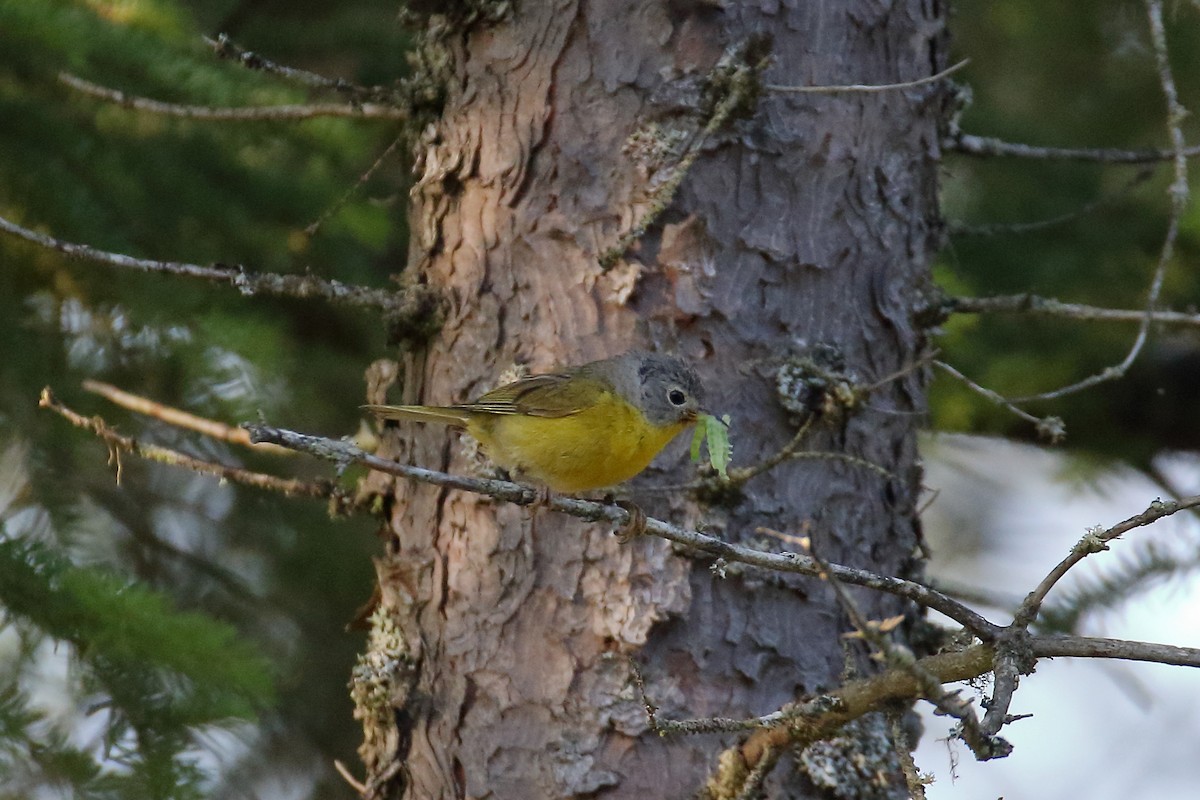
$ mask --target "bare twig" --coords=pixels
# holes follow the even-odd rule
[[[399,120],[408,118],[407,109],[378,103],[346,104],[297,104],[266,106],[220,107],[171,103],[133,95],[88,81],[65,72],[58,75],[60,82],[81,93],[111,102],[125,108],[168,116],[205,121],[287,121],[329,117],[344,117]]]
[[[401,292],[352,285],[307,274],[255,273],[241,267],[213,266],[139,258],[98,249],[87,245],[69,242],[28,229],[0,216],[0,230],[74,259],[94,261],[116,267],[155,273],[163,273],[230,285],[244,295],[264,295],[322,299],[337,304],[378,309],[397,320],[411,320],[413,325],[423,325],[437,314],[438,303],[431,291],[422,287],[412,287]]]
[[[741,486],[753,478],[772,469],[780,464],[796,455],[805,437],[816,419],[816,415],[812,414],[807,417],[797,430],[792,439],[775,453],[757,464],[749,467],[737,468],[728,470],[728,482],[735,486]]]
[[[81,384],[85,390],[99,395],[120,406],[139,414],[160,420],[170,425],[199,433],[207,437],[267,452],[290,455],[295,452],[275,445],[251,443],[247,432],[242,428],[198,416],[125,391],[113,385],[87,378]]]
[[[803,705],[800,712],[793,706],[746,724],[735,721],[700,721],[690,726],[674,726],[657,719],[658,730],[729,730],[734,726],[767,728],[756,733],[737,749],[743,775],[751,773],[767,753],[775,752],[780,745],[801,744],[823,738],[849,721],[890,701],[920,696],[926,689],[908,669],[895,669],[871,678],[847,683],[841,689]],[[645,532],[727,559],[775,570],[812,575],[829,574],[842,582],[888,592],[940,611],[987,641],[993,641],[1013,630],[999,628],[972,611],[917,583],[833,564],[823,566],[810,557],[793,553],[771,554],[735,545],[655,519],[646,519]],[[350,444],[261,425],[247,425],[253,442],[268,441],[342,463],[357,462],[382,472],[446,487],[483,494],[527,506],[542,499],[536,490],[506,481],[460,477],[397,463],[364,452]],[[1200,649],[1074,636],[1028,636],[1025,641],[1030,658],[1041,658],[1065,655],[1150,661],[1200,667]],[[959,652],[930,656],[915,663],[941,683],[976,677],[993,668],[997,650],[984,643]],[[548,502],[551,509],[594,521],[628,522],[628,513],[620,507],[556,496]],[[1156,503],[1143,513],[1112,527],[1101,536],[1110,538],[1200,503],[1199,496],[1175,503]]]
[[[1178,151],[1163,149],[1128,150],[1101,148],[1069,148],[1047,147],[1007,142],[993,138],[960,133],[949,136],[944,143],[945,148],[968,155],[985,157],[1006,156],[1045,160],[1067,160],[1114,164],[1144,164],[1175,160]],[[1182,150],[1185,158],[1200,156],[1200,146],[1191,146]]]
[[[1032,659],[1026,669],[1022,671],[1022,660],[1018,656],[1018,648],[1015,644],[1010,647],[1006,647],[1007,642],[1002,641],[995,646],[997,654],[993,666],[993,687],[987,710],[980,726],[980,733],[986,736],[994,736],[1009,721],[1008,710],[1023,671],[1032,671]]]
[[[1119,363],[1072,384],[1037,394],[1010,399],[1014,403],[1060,398],[1124,376],[1139,356],[1147,340],[1168,265],[1173,255],[1180,221],[1188,201],[1186,148],[1181,126],[1187,111],[1179,104],[1170,65],[1162,19],[1162,9],[1160,0],[1145,0],[1161,84],[1166,100],[1168,113],[1167,128],[1173,144],[1175,179],[1168,191],[1171,201],[1171,211],[1167,229],[1147,294],[1144,314],[1135,339],[1124,359]]]
[[[772,91],[787,93],[808,93],[821,94],[844,93],[869,93],[886,92],[911,88],[937,82],[944,79],[965,67],[970,63],[968,58],[963,60],[935,74],[910,81],[885,84],[818,85],[810,86],[790,86],[771,84],[766,84],[763,88]]]
[[[906,670],[916,679],[920,696],[932,704],[942,713],[960,721],[957,730],[958,735],[980,761],[1004,757],[1011,753],[1012,745],[991,731],[984,732],[970,700],[962,698],[961,693],[946,690],[938,677],[922,668],[911,650],[891,640],[886,632],[866,618],[840,580],[828,569],[829,564],[818,555],[815,548],[810,546],[810,553],[823,571],[823,576],[831,586],[840,605],[858,632],[886,661],[892,668]]]
[[[758,719],[771,720],[769,725],[747,725],[759,728],[744,741],[722,754],[717,771],[708,781],[709,786],[739,786],[742,776],[753,768],[768,748],[802,746],[828,737],[847,723],[869,712],[882,709],[895,701],[913,699],[920,695],[921,685],[909,669],[894,668],[871,677],[849,681],[839,688],[805,702],[787,706],[774,714]],[[1033,658],[1075,657],[1120,659],[1169,664],[1200,668],[1200,648],[1182,648],[1169,645],[1078,636],[1032,636],[1027,643]],[[958,651],[946,652],[919,659],[915,665],[941,683],[969,680],[983,675],[992,669],[997,654],[991,645],[979,644]]]
[[[361,796],[366,794],[368,788],[353,775],[341,760],[335,759],[333,763],[336,770],[339,774],[351,787],[355,791]]]
[[[1089,530],[1072,548],[1069,554],[1052,569],[1022,603],[1015,616],[1013,624],[1026,627],[1035,619],[1047,595],[1057,582],[1072,568],[1089,555],[1109,549],[1107,543],[1136,528],[1143,527],[1183,510],[1200,506],[1200,494],[1175,500],[1156,500],[1143,511],[1106,529],[1097,527]]]
[[[1028,630],[1037,617],[1048,594],[1067,572],[1089,555],[1109,549],[1107,543],[1131,530],[1149,525],[1162,518],[1200,505],[1200,495],[1170,501],[1155,500],[1146,510],[1107,529],[1095,528],[1089,530],[1072,548],[1068,556],[1058,563],[1027,596],[1016,611],[1012,623],[996,641],[995,681],[993,694],[984,723],[984,731],[994,734],[1008,719],[1007,713],[1020,676],[1031,672],[1035,663]]]
[[[1013,402],[994,391],[983,386],[973,381],[955,368],[942,361],[934,361],[934,365],[957,379],[970,389],[997,405],[1006,409],[1023,420],[1033,423],[1039,431],[1044,431],[1061,436],[1061,421],[1053,417],[1039,418],[1015,406]]]
[[[1066,223],[1085,216],[1130,194],[1134,188],[1147,181],[1155,172],[1155,167],[1146,167],[1141,170],[1119,190],[1111,194],[1099,197],[1074,210],[1046,219],[1022,223],[999,223],[974,225],[948,220],[947,231],[952,235],[987,236],[1021,234],[1034,232]]]
[[[502,480],[464,477],[399,463],[367,453],[349,443],[258,424],[246,424],[252,442],[270,442],[339,463],[356,462],[385,473],[436,485],[485,495],[524,506],[542,501],[539,492],[533,488]],[[814,576],[822,570],[810,557],[795,553],[770,553],[735,544],[653,518],[647,518],[645,532],[717,557],[771,570]],[[1003,630],[963,605],[919,583],[839,565],[830,565],[830,571],[844,582],[896,595],[939,611],[987,642]],[[622,525],[629,521],[629,512],[617,506],[554,495],[545,506],[551,509],[590,521],[604,520]]]
[[[371,101],[385,103],[402,104],[403,98],[397,90],[384,86],[374,86],[368,87],[352,84],[340,78],[330,78],[305,70],[279,64],[251,51],[246,50],[235,43],[225,34],[221,33],[214,39],[204,37],[205,42],[211,47],[218,58],[235,60],[245,68],[268,73],[307,87],[333,91],[345,95],[358,102]]]
[[[396,150],[406,138],[402,135],[395,138],[364,173],[359,176],[354,185],[349,188],[314,221],[304,228],[305,233],[310,236],[315,235],[323,224],[343,207],[349,200],[378,170],[383,164]]]
[[[40,407],[53,411],[77,427],[90,431],[106,443],[117,466],[118,484],[121,472],[120,453],[129,453],[148,460],[188,469],[201,474],[206,474],[254,488],[277,492],[287,496],[302,496],[334,500],[340,507],[347,508],[352,505],[352,498],[340,488],[328,481],[310,482],[284,478],[206,461],[160,446],[144,443],[117,433],[100,416],[84,417],[58,401],[50,388],[46,387],[42,392],[39,402]]]
[[[1113,309],[1063,302],[1053,298],[1045,298],[1029,294],[983,297],[954,297],[946,299],[946,308],[951,313],[1015,313],[1089,321],[1116,322],[1142,322],[1146,316],[1146,309]],[[1154,310],[1151,315],[1153,323],[1200,327],[1200,313]]]
[[[763,783],[777,762],[779,757],[782,753],[782,749],[768,746],[763,752],[757,763],[747,772],[741,791],[737,796],[736,800],[759,800],[763,796],[762,791]]]
[[[1029,645],[1034,658],[1070,657],[1111,659],[1200,668],[1200,649],[1163,644],[1082,636],[1048,636],[1030,636]]]
[[[912,749],[916,746],[910,741],[904,722],[904,711],[896,710],[888,713],[893,750],[900,764],[906,783],[911,800],[926,800],[925,784],[928,778],[921,775],[913,757]]]

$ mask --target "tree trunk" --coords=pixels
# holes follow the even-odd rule
[[[938,124],[944,90],[935,85],[873,94],[760,94],[743,114],[709,136],[663,216],[608,272],[597,261],[651,211],[657,189],[714,112],[714,70],[724,54],[756,36],[769,37],[768,85],[886,83],[926,77],[943,65],[943,8],[936,0],[849,0],[845,3],[707,2],[517,2],[510,17],[449,36],[452,76],[443,116],[421,145],[412,208],[412,270],[449,300],[444,328],[424,353],[408,358],[404,402],[448,403],[494,388],[514,362],[539,371],[644,347],[677,353],[693,361],[707,385],[711,410],[731,415],[737,465],[756,464],[792,438],[797,426],[777,390],[780,369],[811,387],[839,380],[867,386],[904,371],[849,408],[835,409],[832,392],[803,449],[844,454],[883,467],[887,476],[850,460],[792,460],[750,481],[736,503],[709,505],[684,493],[633,493],[646,512],[775,550],[796,548],[757,529],[811,536],[825,559],[907,576],[918,570],[916,427],[925,408],[924,371],[914,368],[926,344],[915,314],[926,302],[930,259],[937,243]],[[379,564],[384,609],[392,623],[396,713],[369,723],[362,755],[374,777],[394,776],[384,793],[408,798],[689,797],[699,790],[731,736],[657,737],[630,679],[629,653],[643,665],[648,695],[666,717],[758,716],[870,666],[826,585],[730,566],[722,577],[701,559],[646,536],[622,546],[606,527],[419,484],[398,483],[387,554]],[[418,465],[468,473],[479,467],[456,433],[403,424],[393,453]],[[693,473],[678,442],[634,486],[680,483]],[[767,784],[772,797],[811,793],[811,775],[789,762]],[[855,592],[864,613],[877,618],[907,610],[892,598]]]

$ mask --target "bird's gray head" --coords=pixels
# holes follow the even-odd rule
[[[694,421],[701,412],[704,392],[698,376],[691,366],[678,358],[657,354],[645,353],[638,369],[642,401],[641,406],[648,419],[657,426]]]
[[[694,421],[702,411],[704,392],[698,376],[692,367],[678,357],[641,351],[631,351],[619,356],[587,365],[580,370],[601,377],[611,384],[619,395],[640,409],[653,425],[664,426]]]

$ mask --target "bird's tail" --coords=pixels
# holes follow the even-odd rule
[[[461,408],[449,407],[419,406],[368,405],[361,406],[381,419],[390,420],[410,420],[424,422],[435,422],[460,427],[467,427],[470,418],[469,412]]]

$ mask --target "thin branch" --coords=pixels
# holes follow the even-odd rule
[[[306,274],[302,275],[250,272],[241,267],[211,266],[139,258],[98,249],[88,245],[69,242],[27,229],[0,216],[0,230],[74,259],[94,261],[116,267],[193,278],[230,285],[244,295],[262,295],[322,299],[335,304],[378,309],[400,321],[411,320],[413,325],[425,324],[437,314],[438,303],[431,291],[423,287],[412,287],[402,292],[351,285]]]
[[[385,86],[374,86],[368,87],[352,84],[340,78],[333,79],[305,70],[279,64],[251,51],[246,50],[235,43],[225,34],[221,33],[215,39],[204,37],[204,41],[211,47],[217,57],[222,59],[235,60],[247,69],[265,72],[307,87],[333,91],[345,95],[358,102],[371,101],[385,103],[402,104],[401,92]]]
[[[1039,418],[1017,407],[1013,402],[994,391],[975,382],[947,363],[940,361],[934,361],[934,366],[938,367],[960,381],[971,390],[1022,419],[1035,425],[1039,432],[1048,436],[1053,441],[1058,441],[1065,433],[1060,419],[1056,417]]]
[[[207,437],[262,451],[289,455],[295,452],[275,445],[252,443],[245,429],[195,415],[125,391],[110,384],[86,378],[81,384],[85,390],[99,395],[119,406],[139,414],[160,420],[170,425],[199,433]]]
[[[743,742],[726,751],[718,760],[717,771],[708,780],[708,786],[741,786],[741,777],[757,766],[765,751],[782,747],[802,747],[812,742],[827,738],[847,723],[869,712],[880,710],[897,701],[920,697],[921,687],[916,677],[907,669],[894,668],[874,676],[850,681],[835,690],[800,703],[791,704],[772,714],[746,721],[744,728],[759,728]],[[1027,642],[1033,658],[1071,657],[1117,659],[1167,664],[1200,668],[1200,648],[1184,648],[1161,644],[1078,636],[1033,636]],[[978,678],[991,670],[997,654],[991,645],[977,644],[958,651],[946,652],[919,659],[915,665],[944,684]]]
[[[1126,150],[1102,148],[1069,148],[1045,147],[1009,142],[994,138],[977,136],[960,132],[947,138],[942,144],[948,149],[967,155],[984,157],[1007,156],[1044,160],[1066,160],[1113,164],[1145,164],[1175,160],[1178,151],[1165,149]],[[1183,155],[1187,158],[1200,156],[1200,144],[1183,149]]]
[[[1145,0],[1160,80],[1167,106],[1167,129],[1173,145],[1175,178],[1168,191],[1171,202],[1171,211],[1167,229],[1147,294],[1144,314],[1136,337],[1124,359],[1119,363],[1072,384],[1037,394],[1011,399],[1014,403],[1062,398],[1106,382],[1122,378],[1137,359],[1146,343],[1168,266],[1173,256],[1180,222],[1189,200],[1187,170],[1186,145],[1182,131],[1182,124],[1187,112],[1179,103],[1170,64],[1162,18],[1162,9],[1160,0]]]
[[[945,308],[950,313],[1015,313],[1089,321],[1116,322],[1142,322],[1146,316],[1146,309],[1112,309],[1059,301],[1030,294],[984,297],[951,297],[946,299]],[[1152,322],[1162,324],[1200,327],[1200,313],[1159,310],[1154,310],[1151,314]]]
[[[803,440],[820,415],[817,411],[810,411],[789,442],[774,453],[755,465],[729,469],[725,480],[714,475],[680,485],[640,488],[638,492],[658,494],[706,489],[717,491],[740,488],[750,480],[790,460],[826,460],[837,461],[866,469],[886,479],[893,479],[895,475],[879,464],[849,454],[827,451],[800,451]],[[933,360],[937,351],[929,351],[911,363],[868,385],[848,387],[844,396],[838,388],[826,387],[822,392],[840,409],[852,407],[880,388],[913,372]],[[818,377],[831,383],[840,383],[846,378],[826,372]]]
[[[1175,179],[1169,191],[1176,216],[1181,216],[1188,202],[1190,192],[1187,176],[1187,158],[1189,154],[1182,128],[1183,123],[1188,113],[1178,100],[1178,95],[1172,72],[1162,15],[1162,0],[1145,0],[1160,82],[1168,112],[1167,126],[1172,145]]]
[[[752,733],[745,741],[725,752],[718,760],[718,771],[708,780],[708,785],[740,786],[739,775],[746,774],[755,767],[766,752],[787,747],[803,747],[813,742],[827,738],[850,721],[900,700],[910,700],[920,695],[922,687],[910,670],[893,668],[871,677],[850,681],[834,691],[805,702],[786,707],[787,721]],[[942,683],[966,680],[983,675],[991,667],[992,651],[988,645],[975,645],[964,650],[925,657],[915,662],[920,669]]]
[[[206,474],[243,485],[275,492],[291,497],[298,496],[330,499],[343,509],[353,505],[352,498],[340,488],[328,481],[307,482],[296,479],[288,479],[202,460],[165,447],[144,443],[117,433],[100,416],[84,417],[58,401],[50,388],[46,386],[41,393],[39,407],[55,412],[75,426],[91,432],[105,442],[116,465],[118,484],[122,473],[121,453],[128,453],[148,460],[188,469],[201,474]]]
[[[1109,549],[1107,543],[1134,529],[1146,526],[1186,509],[1200,506],[1200,494],[1175,500],[1156,500],[1143,511],[1106,529],[1090,529],[1072,548],[1069,554],[1052,569],[1025,599],[1015,616],[1013,625],[1028,626],[1036,617],[1046,596],[1058,581],[1072,568],[1089,555]]]
[[[336,770],[339,774],[351,787],[356,792],[361,796],[365,795],[367,791],[366,785],[359,781],[349,770],[342,761],[338,759],[334,759],[333,763]]]
[[[536,489],[507,481],[459,476],[399,463],[367,453],[349,443],[248,422],[246,427],[253,442],[270,442],[342,464],[356,462],[378,471],[435,485],[489,496],[502,501],[523,505],[544,502]],[[814,576],[822,570],[811,557],[795,553],[770,553],[735,544],[653,518],[646,518],[645,532],[717,557],[771,570]],[[830,572],[846,583],[896,595],[939,611],[986,641],[998,636],[1002,629],[960,603],[919,583],[839,565],[830,565]],[[622,525],[629,521],[629,512],[617,506],[554,495],[545,506],[550,509],[593,522],[607,521]]]
[[[804,744],[823,738],[852,719],[894,700],[917,697],[924,688],[908,669],[893,669],[880,675],[848,683],[839,690],[796,707],[788,707],[743,727],[771,726],[752,735],[736,752],[736,761],[721,760],[721,769],[733,769],[744,778],[782,745]],[[942,612],[988,642],[1013,630],[1000,628],[969,609],[920,584],[834,564],[823,567],[810,557],[794,553],[764,553],[647,517],[644,531],[724,559],[780,571],[817,576],[826,573],[845,583],[888,592]],[[544,501],[537,490],[506,481],[461,477],[394,462],[368,454],[347,443],[249,423],[252,442],[268,441],[341,463],[357,462],[379,471],[440,486],[472,492],[523,505]],[[1072,636],[1027,636],[1028,653],[1034,658],[1062,656],[1094,657],[1152,661],[1200,667],[1200,649]],[[919,666],[942,683],[978,677],[993,668],[997,649],[983,643],[958,652],[935,655],[918,661]],[[629,513],[619,507],[564,497],[552,497],[547,505],[553,510],[594,521],[628,522]],[[1200,503],[1200,496],[1178,503],[1160,503],[1109,530],[1110,537]],[[730,721],[698,721],[697,726],[675,727],[660,719],[657,723],[660,731],[705,726],[709,729],[729,730]]]
[[[804,439],[816,418],[817,414],[810,414],[799,427],[791,440],[774,454],[753,466],[740,468],[735,468],[728,471],[728,483],[736,487],[740,487],[753,478],[772,469],[785,461],[790,459],[796,455]]]
[[[963,60],[935,74],[910,81],[885,84],[818,85],[812,86],[790,86],[771,84],[764,85],[764,89],[785,93],[809,93],[820,94],[843,93],[876,93],[907,89],[940,81],[964,68],[970,63],[969,58]]]
[[[758,761],[746,775],[741,791],[737,796],[736,800],[760,800],[763,796],[762,788],[765,780],[777,762],[783,751],[779,748],[767,747]]]
[[[1026,654],[1028,638],[1024,628],[1010,627],[996,644],[996,657],[991,666],[992,682],[988,708],[978,733],[987,736],[994,736],[1009,722],[1008,709],[1013,702],[1013,695],[1021,680],[1021,675],[1033,672],[1035,661]]]
[[[314,221],[304,228],[304,232],[310,236],[315,235],[323,224],[343,207],[354,195],[378,170],[383,164],[396,150],[405,139],[404,134],[395,138],[385,149],[366,171],[359,176],[354,185],[347,189],[339,199],[332,204]]]
[[[953,221],[947,222],[947,232],[952,235],[983,236],[1009,235],[1030,233],[1060,225],[1083,217],[1128,195],[1139,185],[1146,182],[1155,172],[1155,166],[1142,169],[1118,191],[1103,195],[1071,211],[1046,219],[1022,223],[999,223],[974,225]]]
[[[938,677],[921,667],[912,651],[900,644],[893,642],[882,628],[866,618],[840,580],[829,570],[829,566],[810,544],[810,553],[822,569],[824,577],[834,591],[840,605],[860,635],[882,656],[890,667],[907,671],[915,678],[921,697],[933,705],[941,712],[958,720],[957,734],[979,761],[1005,757],[1012,752],[1012,744],[995,735],[995,731],[985,731],[981,726],[970,699],[962,699],[961,693],[946,690]]]
[[[1082,636],[1047,636],[1032,636],[1029,643],[1034,657],[1040,658],[1066,657],[1107,659],[1133,661],[1200,668],[1200,649],[1163,644]]]
[[[124,108],[181,118],[206,121],[287,121],[329,117],[350,117],[366,119],[406,119],[409,113],[404,108],[376,103],[348,104],[297,104],[268,106],[220,107],[171,103],[133,95],[88,81],[63,71],[58,77],[60,82],[83,94],[111,102]]]

